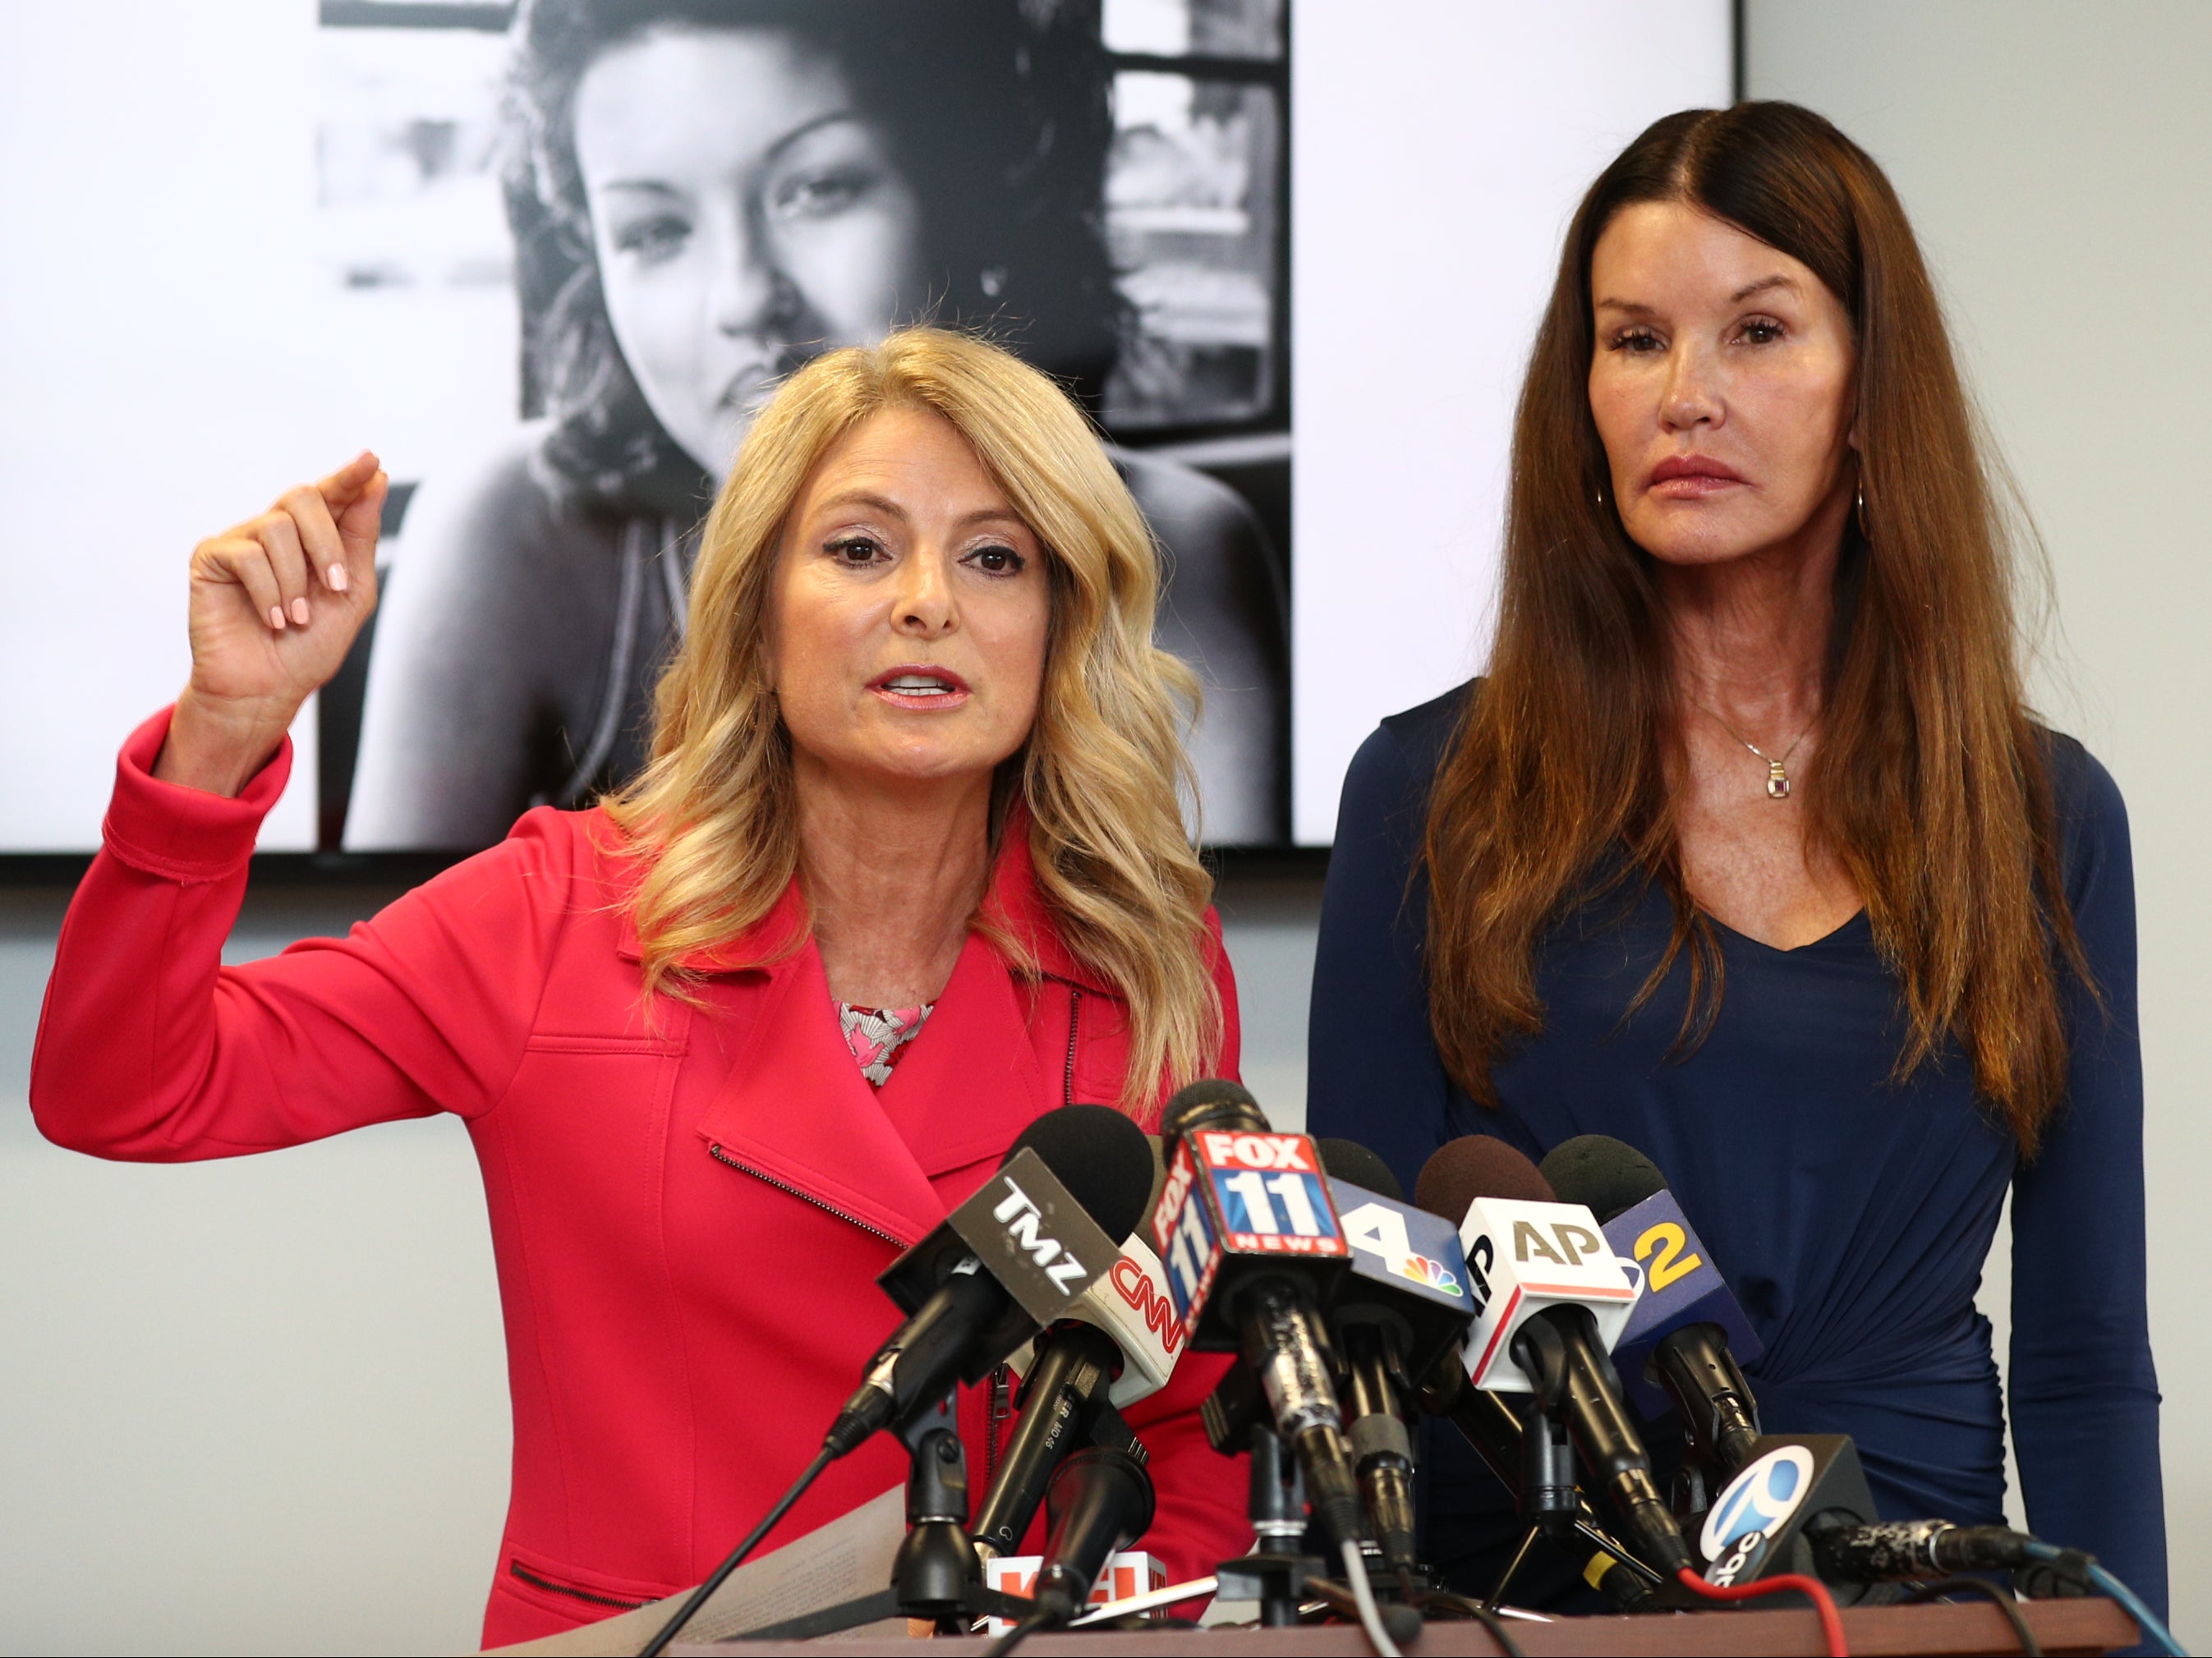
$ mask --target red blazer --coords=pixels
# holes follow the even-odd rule
[[[549,1634],[699,1582],[801,1469],[897,1315],[873,1278],[981,1183],[1023,1126],[1063,1102],[1114,1101],[1127,1048],[1123,1005],[1052,937],[1018,835],[997,863],[988,903],[1036,949],[1043,977],[1019,976],[982,937],[971,934],[928,1024],[879,1091],[865,1081],[839,1030],[819,956],[810,941],[764,969],[708,958],[698,1009],[663,999],[653,1023],[641,1009],[637,941],[603,815],[532,811],[503,843],[440,875],[339,939],[305,940],[269,961],[222,967],[258,825],[285,785],[289,747],[234,801],[158,782],[149,773],[167,729],[166,713],[140,728],[124,748],[103,841],[64,923],[33,1060],[30,1100],[41,1132],[56,1143],[110,1158],[180,1162],[283,1147],[378,1121],[452,1111],[468,1124],[484,1177],[505,1322],[514,1424],[511,1506],[483,1633],[488,1646]],[[1164,1392],[1127,1413],[1151,1451],[1159,1506],[1146,1545],[1185,1579],[1248,1546],[1242,1469],[1206,1448],[1196,1411],[1223,1361],[1191,1356]],[[904,1454],[882,1436],[829,1470],[764,1546],[775,1547],[902,1481]],[[960,1418],[978,1502],[1007,1427],[1002,1389],[963,1389]],[[1238,1052],[1233,980],[1207,917],[1227,1028],[1216,1069],[1232,1076]],[[750,941],[787,936],[801,913],[795,887]]]

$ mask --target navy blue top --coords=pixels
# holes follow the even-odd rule
[[[1671,907],[1656,885],[1594,907],[1543,940],[1535,967],[1546,1028],[1494,1066],[1499,1109],[1484,1110],[1448,1079],[1429,1027],[1420,958],[1427,897],[1411,877],[1433,777],[1468,688],[1384,721],[1358,751],[1346,777],[1323,906],[1311,1010],[1309,1131],[1368,1145],[1410,1189],[1429,1154],[1458,1135],[1493,1133],[1535,1158],[1576,1134],[1607,1133],[1653,1157],[1766,1345],[1747,1371],[1769,1430],[1853,1435],[1883,1517],[2002,1523],[2005,1405],[1976,1290],[2008,1184],[2013,1191],[2012,1421],[2029,1523],[2039,1536],[2093,1552],[2163,1615],[2167,1599],[2156,1388],[2148,1333],[2136,933],[2128,829],[2120,795],[2107,772],[2072,738],[2051,739],[2066,891],[2106,1015],[2069,975],[2063,993],[2072,1048],[2069,1098],[2032,1163],[1972,1091],[1971,1064],[1954,1046],[1900,1085],[1888,1080],[1899,1046],[1899,981],[1878,955],[1863,912],[1816,943],[1784,952],[1714,923],[1725,963],[1724,997],[1709,1037],[1691,1054],[1674,1054],[1689,975],[1685,961],[1625,1025],[1624,1014],[1669,939]],[[1509,1497],[1453,1435],[1431,1435],[1426,1547],[1439,1567],[1482,1591],[1514,1529]]]

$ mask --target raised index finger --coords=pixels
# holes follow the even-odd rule
[[[380,470],[380,463],[374,452],[365,449],[356,458],[318,483],[315,487],[335,516],[356,500]]]

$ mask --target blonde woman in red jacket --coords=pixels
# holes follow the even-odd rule
[[[290,1145],[368,1123],[450,1110],[468,1123],[484,1175],[504,1309],[514,1425],[512,1503],[483,1632],[488,1645],[554,1632],[696,1583],[793,1477],[896,1316],[872,1279],[977,1187],[1023,1126],[1063,1102],[1112,1102],[1151,1127],[1170,1086],[1237,1065],[1235,989],[1178,806],[1185,670],[1152,647],[1155,551],[1131,498],[1074,407],[1036,371],[975,340],[920,329],[804,367],[761,414],[706,526],[684,644],[660,684],[653,763],[629,791],[586,812],[531,811],[502,844],[453,868],[351,931],[241,968],[221,964],[258,823],[285,786],[292,716],[337,665],[374,601],[374,544],[386,480],[369,455],[197,548],[191,561],[191,683],[125,745],[103,843],[64,926],[33,1066],[33,1108],[52,1140],[109,1158],[180,1162]],[[1185,1577],[1246,1546],[1239,1474],[1205,1447],[1196,1411],[1221,1364],[1194,1360],[1129,1418],[1152,1451],[1159,1512],[1146,1544]],[[902,1454],[885,1439],[832,1467],[766,1546],[790,1539],[900,1483]],[[961,1426],[979,1480],[1008,1431],[1004,1377],[963,1395]]]

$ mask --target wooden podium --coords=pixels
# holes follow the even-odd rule
[[[1816,1616],[1809,1609],[1767,1611],[1746,1609],[1625,1617],[1590,1617],[1511,1624],[1514,1640],[1532,1658],[1614,1655],[1788,1655],[1819,1658],[1826,1650]],[[1018,1651],[1030,1658],[1163,1658],[1170,1652],[1201,1653],[1211,1658],[1355,1658],[1373,1650],[1356,1625],[1267,1630],[1218,1627],[1200,1631],[1077,1632],[1030,1637]],[[1847,1609],[1841,1612],[1849,1651],[1855,1655],[2014,1654],[2021,1650],[2011,1625],[1993,1604],[1971,1603]],[[2134,1644],[2141,1638],[2136,1623],[2108,1599],[2089,1598],[2020,1603],[2020,1610],[2045,1654],[2099,1654]],[[918,1658],[986,1653],[992,1639],[939,1637],[927,1643],[830,1637],[810,1643],[737,1641],[672,1644],[670,1653],[706,1658],[845,1658],[878,1654]],[[1417,1642],[1403,1648],[1410,1658],[1469,1658],[1503,1652],[1481,1625],[1464,1620],[1428,1623]]]

